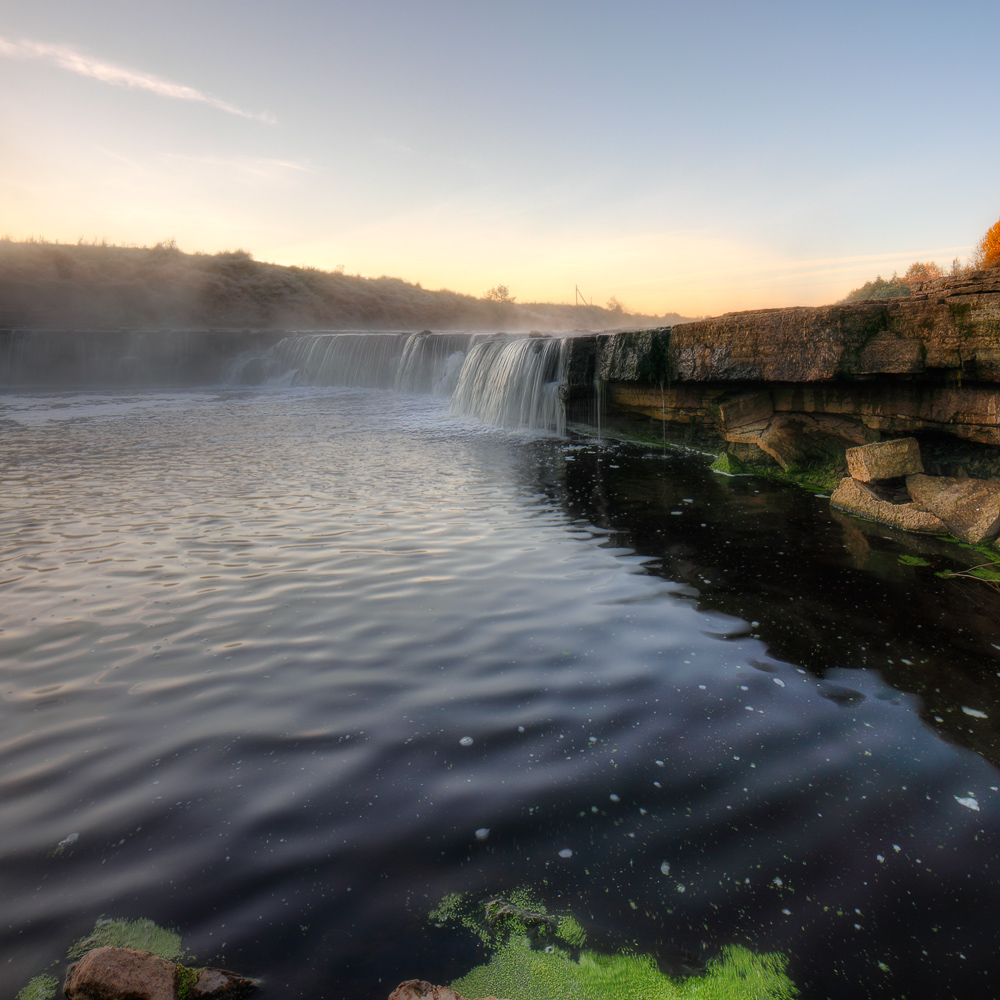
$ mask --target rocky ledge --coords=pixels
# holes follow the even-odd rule
[[[666,440],[709,450],[723,450],[786,470],[817,463],[843,463],[846,448],[913,433],[928,438],[925,453],[935,460],[942,438],[962,444],[960,464],[983,464],[1000,474],[1000,269],[920,284],[911,297],[846,303],[822,307],[759,310],[729,314],[669,328],[574,338],[567,349],[567,411],[570,422],[600,426],[612,433]]]

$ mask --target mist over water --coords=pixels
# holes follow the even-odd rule
[[[785,952],[804,997],[946,996],[988,990],[998,928],[997,835],[1000,776],[990,760],[997,715],[995,606],[897,561],[892,539],[839,522],[816,497],[753,480],[716,477],[697,458],[486,428],[449,395],[475,345],[399,340],[375,388],[320,385],[318,356],[350,347],[316,341],[312,360],[264,372],[274,387],[10,391],[0,399],[4,443],[0,570],[0,871],[4,885],[3,986],[11,995],[103,916],[146,916],[179,929],[198,959],[263,977],[271,996],[384,997],[403,978],[449,981],[482,957],[471,943],[427,924],[427,910],[450,890],[493,895],[532,884],[554,911],[576,913],[596,944],[704,960],[728,942]],[[489,346],[482,361],[514,368],[530,353],[545,363],[536,399],[552,384],[552,341],[516,349]],[[406,350],[427,362],[399,384]]]

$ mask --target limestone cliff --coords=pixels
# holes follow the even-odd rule
[[[788,469],[804,463],[833,460],[848,447],[902,434],[944,435],[964,441],[972,461],[989,461],[993,448],[1000,447],[1000,272],[994,269],[924,283],[908,298],[843,303],[824,307],[757,310],[730,314],[659,330],[601,335],[573,340],[569,352],[567,397],[570,421],[594,424],[595,384],[601,389],[603,425],[712,449],[759,456]]]

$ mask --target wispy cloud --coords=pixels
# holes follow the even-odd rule
[[[267,114],[257,114],[245,111],[229,103],[203,93],[195,88],[165,80],[152,74],[112,64],[80,52],[70,46],[28,41],[12,42],[0,37],[0,54],[19,59],[39,59],[79,75],[93,78],[112,85],[146,90],[163,97],[202,103],[231,114],[272,124],[275,120]]]
[[[316,168],[308,164],[276,159],[257,157],[231,157],[203,156],[174,153],[166,153],[168,159],[200,164],[220,168],[228,173],[237,172],[260,178],[273,178],[289,172],[312,174],[319,173]]]

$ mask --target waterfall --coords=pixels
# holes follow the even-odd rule
[[[313,385],[334,385],[388,388],[394,385],[398,366],[405,347],[405,335],[396,334],[336,333],[300,334],[288,337],[274,347],[275,374],[282,374],[287,370],[297,371],[299,383]]]
[[[471,346],[452,397],[451,408],[453,413],[470,415],[498,427],[551,431],[560,434],[565,433],[565,410],[561,395],[563,339],[532,337],[513,339],[500,335],[476,340]]]
[[[341,333],[302,333],[289,336],[276,345],[266,366],[271,378],[280,378],[294,371],[298,384],[384,388],[393,388],[405,392],[433,392],[445,394],[450,390],[449,377],[461,362],[470,338],[470,334],[439,334],[423,331],[415,334]]]
[[[566,341],[557,337],[431,333],[288,332],[274,331],[174,331],[0,330],[0,385],[80,387],[88,386],[309,385],[394,389],[401,392],[451,395],[451,412],[470,415],[493,426],[565,433],[566,419],[562,388]]]

